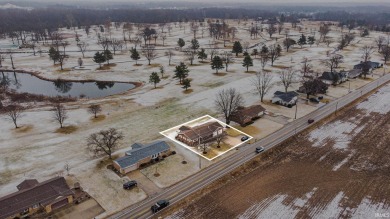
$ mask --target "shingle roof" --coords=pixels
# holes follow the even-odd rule
[[[378,62],[367,61],[367,62],[370,66],[370,68],[376,68],[380,66],[380,63]],[[363,62],[360,63],[356,65],[354,65],[354,69],[362,69],[363,67]]]
[[[279,98],[286,102],[290,102],[293,98],[299,95],[298,93],[294,91],[290,91],[286,93],[285,92],[277,91],[274,94],[274,96]]]
[[[353,70],[349,70],[348,73],[348,77],[351,78],[355,78],[361,75],[362,71],[361,69],[351,69]]]
[[[169,145],[164,141],[158,141],[150,144],[145,145],[140,148],[136,148],[128,151],[126,152],[126,156],[116,159],[115,161],[121,168],[125,168],[135,164],[140,160],[151,156],[155,154],[163,152],[169,149]],[[140,145],[139,143],[136,145]]]
[[[180,133],[178,134],[182,134],[192,140],[196,140],[207,136],[219,129],[224,127],[219,123],[217,122],[210,122],[197,126],[191,128],[186,130],[183,130],[180,128],[179,129],[183,131],[178,132]]]
[[[265,111],[266,109],[260,105],[251,105],[253,106],[245,107],[239,107],[236,111],[232,113],[231,118],[232,121],[235,121],[241,124],[243,124],[249,122],[254,118],[258,116],[259,113]]]
[[[21,183],[18,185],[17,186],[17,187],[19,191],[22,190],[31,188],[40,183],[35,179],[27,179],[25,180]]]
[[[34,186],[8,195],[4,197],[0,198],[0,218],[6,218],[14,215],[25,210],[26,209],[35,205],[40,204],[44,206],[53,202],[59,197],[64,197],[74,194],[71,190],[63,177],[56,177],[40,183],[39,183]]]

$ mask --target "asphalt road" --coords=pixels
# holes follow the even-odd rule
[[[194,192],[204,187],[238,167],[256,156],[255,148],[261,146],[267,150],[276,146],[290,137],[316,123],[308,124],[308,119],[312,119],[318,121],[334,113],[337,113],[337,110],[347,105],[363,95],[364,95],[381,85],[387,83],[390,79],[390,74],[386,74],[386,75],[368,84],[363,87],[325,105],[307,115],[292,122],[268,136],[252,144],[241,145],[238,151],[232,155],[206,168],[180,182],[156,195],[145,200],[137,204],[124,209],[121,211],[109,217],[110,219],[145,218],[149,218],[153,215],[150,209],[150,207],[160,199],[164,199],[169,200],[171,205],[179,201]]]

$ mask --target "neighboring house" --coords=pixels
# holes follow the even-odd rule
[[[352,79],[355,78],[359,77],[362,73],[362,70],[360,69],[351,69],[353,70],[349,70],[348,73],[348,78]]]
[[[274,96],[271,101],[273,103],[275,103],[281,105],[290,107],[296,104],[296,103],[298,99],[299,94],[297,92],[293,91],[287,92],[287,93],[279,91],[276,91],[274,94]]]
[[[370,70],[382,67],[384,65],[382,64],[381,64],[378,62],[367,61],[367,63],[369,66],[369,68]],[[364,65],[364,63],[362,60],[359,64],[355,65],[354,64],[354,69],[363,69]]]
[[[180,141],[190,146],[195,146],[200,144],[209,142],[213,140],[224,132],[223,127],[220,123],[216,122],[209,122],[195,127],[183,126],[178,129],[180,130],[178,134],[175,138]]]
[[[165,156],[169,155],[170,149],[169,145],[164,141],[158,141],[145,145],[138,143],[132,144],[132,150],[125,152],[125,156],[117,159],[113,161],[113,165],[120,173],[125,174],[131,171],[135,170],[139,168],[141,164],[147,163],[154,159],[160,158],[165,155]]]
[[[323,82],[329,85],[333,84],[334,85],[340,84],[346,81],[347,81],[349,72],[343,71],[341,72],[323,72],[322,76],[319,77]]]
[[[73,202],[73,191],[71,190],[63,177],[56,177],[40,183],[34,179],[28,179],[19,184],[17,187],[19,191],[0,198],[0,219],[22,218],[27,217],[39,211],[43,211],[49,213],[54,210],[69,204]]]
[[[231,114],[230,119],[230,120],[235,122],[241,125],[241,126],[245,126],[249,124],[253,123],[253,121],[263,116],[266,109],[260,105],[251,105],[253,106],[245,107],[239,107],[236,111]]]

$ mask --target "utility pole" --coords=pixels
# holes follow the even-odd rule
[[[293,119],[297,119],[297,109],[298,101],[296,101],[296,107],[295,114],[295,118]]]
[[[337,101],[336,103],[335,116],[337,112],[338,103]]]
[[[201,169],[201,157],[199,155],[199,169]]]

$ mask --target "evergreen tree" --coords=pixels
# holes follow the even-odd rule
[[[243,49],[241,43],[239,41],[235,41],[233,47],[232,52],[236,54],[237,57],[238,55],[238,53],[242,53],[243,51]]]
[[[179,83],[182,84],[182,80],[186,78],[188,75],[189,71],[187,66],[182,62],[181,61],[180,65],[176,66],[175,69],[175,74],[173,78],[177,78],[179,79]]]
[[[104,54],[99,52],[96,52],[93,58],[93,61],[96,63],[98,63],[100,68],[101,68],[101,63],[104,63],[106,60]]]
[[[205,59],[207,59],[207,53],[206,55],[205,50],[203,47],[198,53],[198,58],[202,60],[203,61]]]
[[[253,66],[253,61],[251,57],[249,56],[251,55],[246,55],[243,60],[242,66],[245,67],[246,67],[248,73],[248,71],[250,66]]]
[[[183,87],[182,88],[186,90],[190,87],[191,87],[191,80],[187,78],[183,80]]]
[[[156,84],[160,82],[161,81],[159,76],[157,72],[152,72],[149,78],[149,82],[154,84],[154,88],[156,88]]]
[[[54,64],[59,60],[60,56],[59,50],[58,52],[54,47],[50,47],[49,52],[49,56],[52,61],[53,59]]]
[[[216,74],[218,74],[218,70],[221,69],[225,68],[224,67],[222,59],[218,56],[214,56],[212,60],[211,67],[211,68],[216,70]]]
[[[267,55],[269,52],[269,50],[267,46],[265,45],[263,45],[260,53],[262,55]]]
[[[192,39],[191,42],[191,49],[194,51],[198,50],[199,46],[199,43],[197,39]]]
[[[105,58],[105,61],[106,59],[108,66],[110,64],[109,61],[109,60],[113,59],[113,56],[110,50],[106,49],[103,53],[103,54]]]
[[[300,45],[302,49],[303,45],[305,45],[307,43],[306,40],[306,36],[303,34],[302,34],[298,41],[298,45]]]
[[[177,43],[180,48],[180,51],[185,45],[185,41],[181,38],[180,37]]]
[[[310,46],[311,47],[315,42],[315,37],[313,36],[309,36],[308,39],[308,43]]]
[[[256,56],[255,57],[256,59],[256,57],[259,53],[257,49],[253,49],[252,51],[252,55]]]
[[[132,48],[130,49],[131,57],[130,55],[131,59],[132,59],[136,61],[136,65],[137,65],[137,61],[140,59],[140,55],[136,49],[137,48]]]

